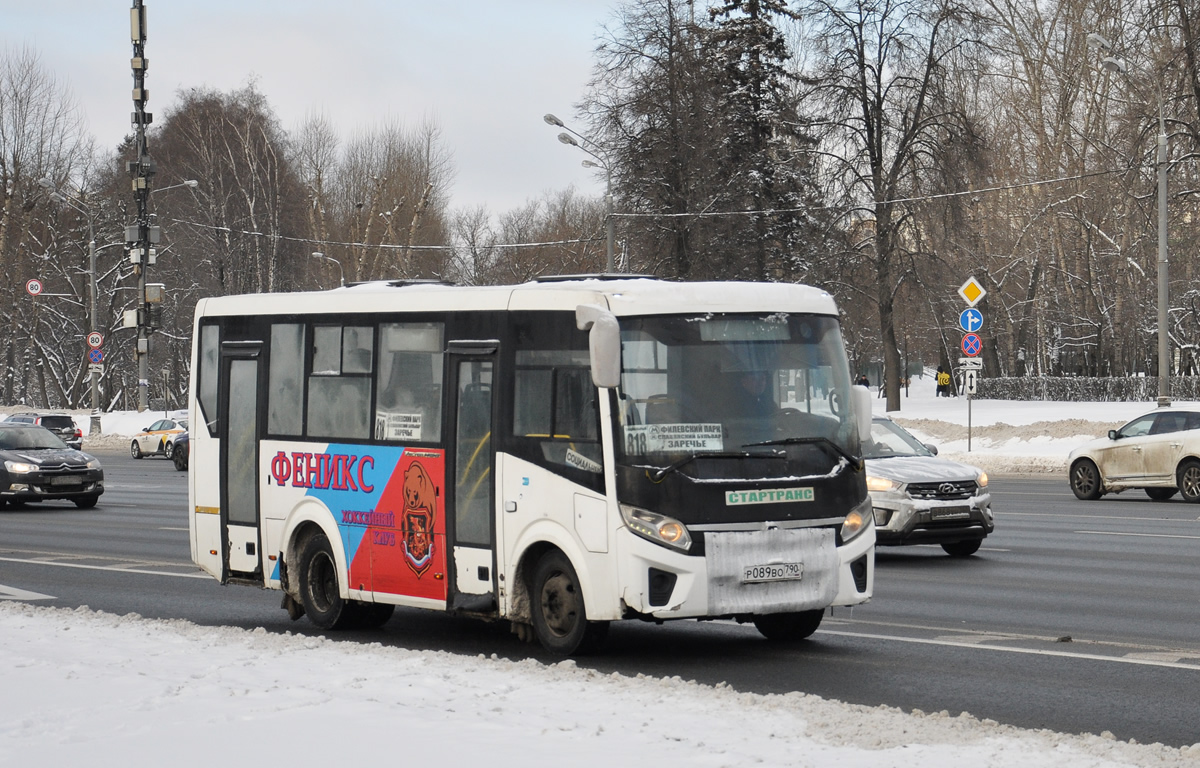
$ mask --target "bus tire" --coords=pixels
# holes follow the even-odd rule
[[[823,617],[824,609],[815,609],[806,611],[786,613],[768,614],[756,616],[753,623],[760,633],[768,640],[782,642],[803,640],[811,636],[818,629]]]
[[[561,551],[552,550],[542,556],[534,569],[531,587],[531,609],[534,631],[541,645],[550,652],[562,655],[584,654],[598,650],[607,634],[608,622],[589,622],[586,618],[586,608],[578,578],[568,559]]]
[[[355,612],[350,604],[340,597],[336,561],[327,538],[321,533],[308,540],[301,552],[298,564],[298,584],[301,603],[310,619],[318,628],[335,630],[344,628],[352,622]]]

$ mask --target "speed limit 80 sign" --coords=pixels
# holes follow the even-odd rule
[[[40,280],[35,278],[27,281],[26,286],[26,291],[32,296],[36,297],[42,292],[43,286]]]
[[[88,346],[94,349],[98,348],[103,345],[104,337],[100,332],[94,331],[87,335],[87,342]]]

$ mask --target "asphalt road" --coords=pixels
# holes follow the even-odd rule
[[[753,628],[728,622],[620,623],[614,626],[608,652],[579,661],[598,670],[680,677],[762,693],[800,691],[854,703],[973,715],[1015,725],[1073,733],[1109,731],[1119,738],[1181,746],[1200,742],[1200,632],[1200,507],[1178,501],[1152,502],[1136,491],[1090,503],[1075,501],[1063,478],[999,477],[991,483],[998,529],[975,557],[954,560],[935,547],[883,549],[878,552],[875,597],[869,605],[835,611],[811,640],[791,646],[766,643]],[[108,489],[96,510],[78,510],[69,503],[0,511],[0,593],[59,607],[85,606],[115,613],[319,634],[307,621],[289,622],[276,592],[218,585],[191,566],[187,534],[185,476],[161,457],[134,461],[123,454],[98,454],[105,463]],[[338,634],[344,642],[382,642],[403,647],[554,661],[536,646],[519,642],[503,622],[488,624],[426,611],[401,609],[381,631]]]

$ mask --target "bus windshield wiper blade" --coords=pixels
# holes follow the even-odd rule
[[[863,458],[854,456],[828,438],[821,436],[810,436],[808,437],[790,437],[744,445],[743,448],[762,447],[785,445],[808,444],[817,444],[823,447],[831,448],[840,457],[846,459],[857,471],[863,468]]]
[[[744,458],[750,456],[750,453],[744,452],[716,452],[694,453],[684,458],[656,470],[651,474],[647,469],[647,473],[651,480],[656,483],[661,481],[665,476],[674,472],[689,463],[700,457],[709,458]]]

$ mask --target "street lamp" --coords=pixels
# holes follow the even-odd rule
[[[60,193],[50,178],[44,178],[38,181],[39,186],[48,191],[51,200],[68,205],[83,214],[87,220],[89,241],[88,249],[89,255],[89,293],[90,297],[89,324],[91,333],[98,333],[97,312],[96,257],[96,242],[94,232],[94,215],[90,207],[80,201],[76,202]],[[89,435],[101,435],[101,426],[98,381],[100,372],[93,366],[90,371],[90,390],[92,411],[90,420]]]
[[[331,262],[337,265],[339,272],[339,286],[345,286],[344,273],[340,261],[326,255],[320,251],[311,253],[312,257]]]
[[[1159,133],[1157,139],[1156,161],[1158,210],[1157,232],[1158,238],[1157,259],[1158,345],[1158,407],[1170,406],[1169,385],[1168,288],[1168,211],[1167,207],[1168,195],[1167,180],[1168,164],[1168,137],[1166,131],[1161,82],[1156,87]],[[1109,54],[1101,59],[1101,64],[1105,71],[1118,73],[1129,77],[1125,61]],[[1087,37],[1088,44],[1095,46],[1107,53],[1113,52],[1113,46],[1106,38],[1096,33],[1090,33]]]
[[[588,168],[602,168],[606,175],[606,273],[614,273],[614,249],[615,225],[613,213],[612,177],[610,165],[600,153],[601,149],[596,143],[567,126],[557,116],[547,113],[543,119],[547,124],[565,129],[557,136],[560,142],[577,148],[591,156],[594,160],[583,160],[582,166]],[[585,143],[579,143],[575,137]],[[595,149],[590,149],[585,144]]]

